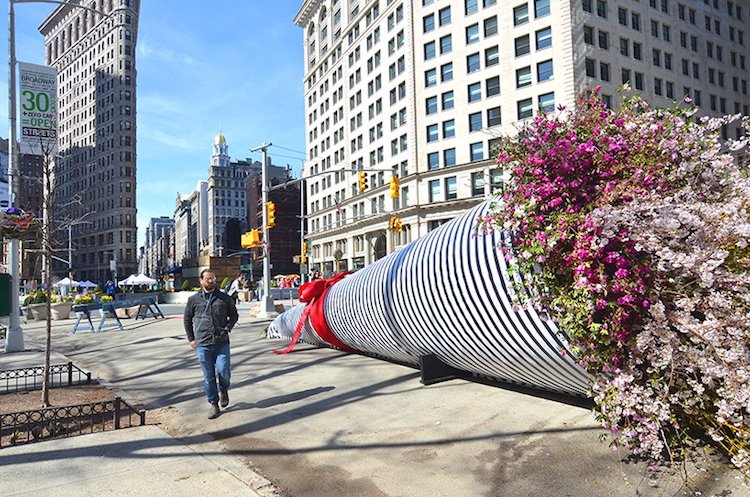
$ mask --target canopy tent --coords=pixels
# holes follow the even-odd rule
[[[94,288],[99,285],[88,280],[85,281],[81,282],[80,281],[79,286],[82,288]]]
[[[53,284],[53,287],[75,287],[80,286],[80,283],[67,277]]]
[[[142,273],[137,275],[136,274],[132,274],[125,279],[118,282],[119,286],[129,286],[148,285],[157,284],[156,280],[149,277]]]

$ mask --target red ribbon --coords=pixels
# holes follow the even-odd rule
[[[330,345],[342,350],[350,352],[356,352],[356,350],[350,347],[337,338],[330,328],[325,318],[324,304],[326,295],[331,286],[341,280],[352,272],[341,272],[329,279],[322,279],[306,283],[301,286],[299,292],[299,301],[307,303],[300,320],[294,332],[289,345],[283,350],[276,350],[275,353],[280,354],[285,354],[292,351],[298,341],[305,322],[309,319],[312,326],[320,338]]]

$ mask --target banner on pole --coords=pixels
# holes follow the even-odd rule
[[[57,148],[57,114],[56,69],[51,67],[19,62],[19,70],[20,82],[19,87],[21,134],[21,142],[31,147],[35,152],[56,154]]]

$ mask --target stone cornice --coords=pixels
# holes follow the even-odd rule
[[[305,28],[309,22],[312,16],[318,9],[323,0],[305,0],[302,6],[295,17],[293,21],[294,23],[303,28]]]

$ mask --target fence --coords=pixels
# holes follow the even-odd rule
[[[38,390],[42,388],[42,381],[44,378],[44,366],[36,366],[32,368],[10,369],[0,372],[0,394],[33,390]],[[50,366],[49,376],[50,382],[50,388],[78,385],[87,385],[91,383],[91,373],[87,373],[71,362],[64,364],[54,364]]]
[[[0,371],[0,394],[4,394],[21,391],[27,391],[41,389],[44,375],[44,366],[38,366],[36,367]],[[63,386],[71,386],[92,383],[91,374],[83,371],[71,362],[65,364],[59,364],[51,365],[49,374],[50,386],[52,388]]]
[[[4,414],[0,414],[0,448],[4,447],[29,443],[60,437],[65,437],[145,425],[145,410],[137,410],[119,397],[112,400],[83,404],[45,408]]]

